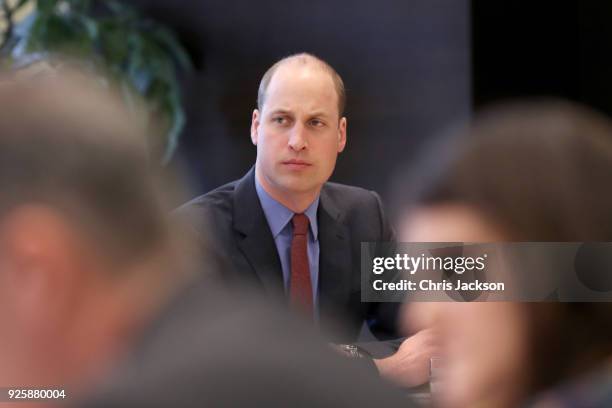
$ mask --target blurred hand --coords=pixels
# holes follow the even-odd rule
[[[428,382],[430,373],[430,358],[438,354],[439,344],[439,338],[436,331],[430,328],[421,331],[406,339],[395,354],[389,357],[381,359],[373,359],[379,371],[380,376],[399,386],[408,388],[417,386]]]
[[[439,326],[440,319],[445,316],[445,307],[455,303],[439,302],[412,302],[403,304],[401,311],[400,328],[401,333],[416,333],[422,330]]]

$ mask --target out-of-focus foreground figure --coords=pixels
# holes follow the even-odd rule
[[[106,86],[77,72],[65,75],[47,74],[27,79],[4,74],[0,81],[0,250],[0,385],[26,387],[55,386],[77,391],[96,381],[125,349],[133,335],[166,295],[169,285],[168,231],[161,198],[149,169],[143,120],[136,111],[128,113],[121,101]]]
[[[612,125],[607,119],[581,107],[558,101],[499,107],[481,115],[462,137],[446,140],[443,148],[432,152],[431,167],[423,166],[422,185],[412,185],[408,199],[411,205],[403,211],[401,240],[407,242],[596,241],[612,241],[612,192],[609,187],[612,171]],[[474,302],[470,303],[423,303],[407,305],[404,320],[415,329],[437,325],[444,336],[443,376],[438,402],[442,407],[513,407],[527,405],[554,407],[608,407],[612,402],[612,303],[496,303]]]

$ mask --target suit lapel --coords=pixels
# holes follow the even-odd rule
[[[284,294],[284,288],[282,270],[276,246],[255,189],[254,167],[238,182],[236,187],[233,206],[234,212],[234,229],[238,232],[237,241],[238,246],[261,281],[266,291],[276,295]]]
[[[342,221],[342,215],[336,202],[328,193],[325,185],[321,192],[318,214],[320,256],[319,265],[319,303],[322,319],[335,314],[334,309],[344,306],[348,301],[352,288],[351,272],[353,268],[351,256],[351,246],[349,229]],[[254,167],[237,184],[234,199],[234,228],[237,233],[237,244],[262,283],[268,293],[284,296],[284,288],[282,270],[276,246],[255,189]]]
[[[351,288],[351,269],[352,271],[350,236],[349,229],[342,221],[340,212],[337,204],[327,192],[325,185],[321,193],[318,216],[320,255],[319,270],[319,302],[322,320],[326,320],[326,316],[335,315],[334,309],[343,306],[349,299]]]

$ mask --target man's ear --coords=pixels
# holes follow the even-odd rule
[[[258,138],[258,129],[260,122],[260,113],[258,109],[254,109],[253,113],[252,113],[251,134],[251,139],[253,144],[257,146]]]
[[[345,148],[346,144],[347,120],[346,117],[342,117],[340,120],[338,130],[338,153],[342,152]]]

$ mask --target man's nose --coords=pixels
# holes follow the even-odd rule
[[[307,147],[306,136],[306,130],[301,123],[296,123],[294,127],[290,131],[288,143],[289,146],[292,150],[299,151]]]

